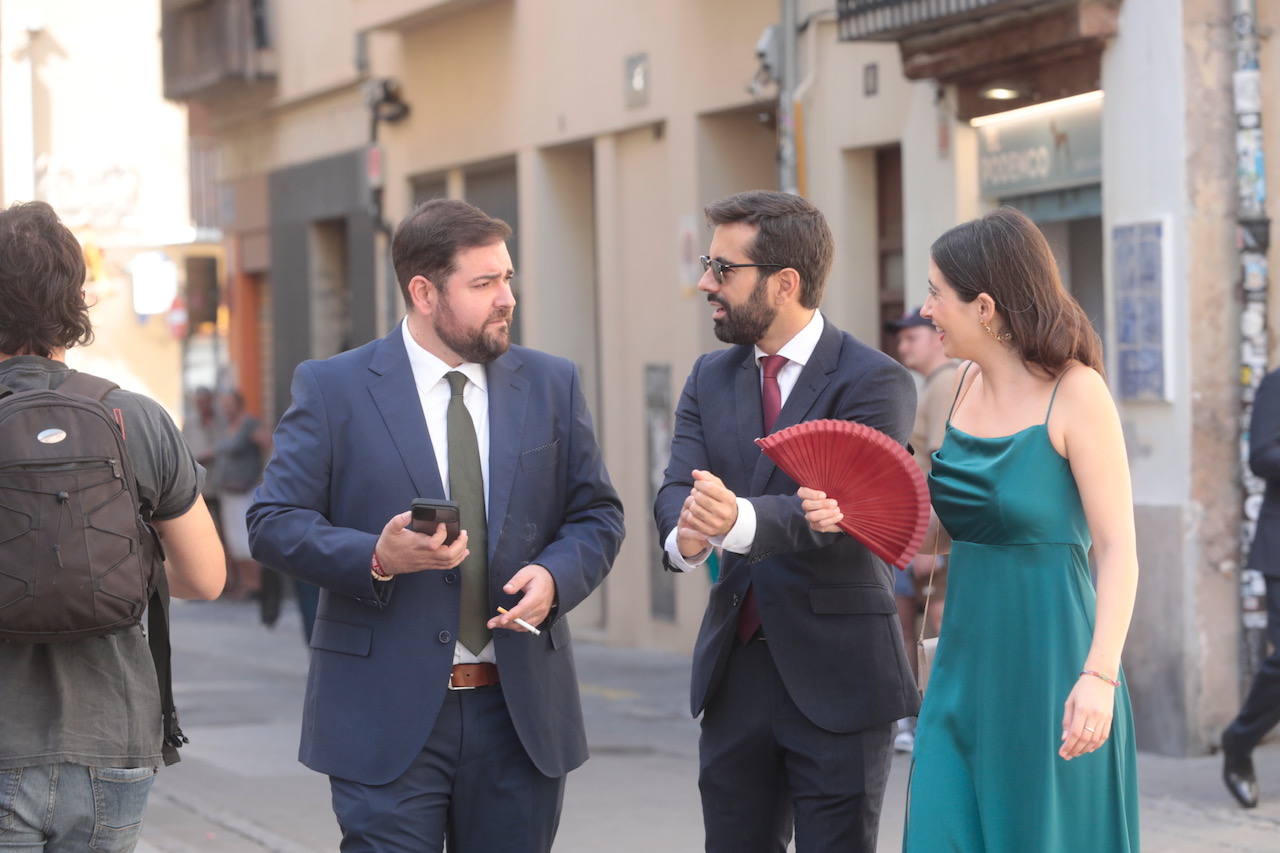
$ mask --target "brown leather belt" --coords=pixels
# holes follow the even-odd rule
[[[456,664],[452,666],[450,687],[454,689],[465,689],[495,685],[499,683],[499,675],[497,666],[492,663],[475,663],[473,664]]]

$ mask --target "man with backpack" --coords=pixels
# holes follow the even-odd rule
[[[204,474],[166,412],[153,400],[66,367],[65,350],[93,337],[84,295],[85,265],[80,245],[47,204],[30,201],[0,212],[0,847],[46,851],[133,850],[140,832],[143,810],[158,765],[177,761],[176,747],[184,740],[173,711],[168,662],[167,597],[214,599],[225,584],[224,555],[199,489]]]

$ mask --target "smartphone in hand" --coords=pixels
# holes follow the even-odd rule
[[[446,530],[444,545],[452,544],[459,534],[461,529],[459,508],[455,502],[445,500],[416,498],[411,503],[411,518],[408,529],[433,536],[437,531],[439,525],[444,523]]]

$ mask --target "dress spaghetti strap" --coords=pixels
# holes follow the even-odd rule
[[[1062,381],[1071,368],[1067,367],[1060,375],[1054,386],[1043,423],[1047,425],[1049,420],[1059,387]]]
[[[955,395],[947,416],[946,425],[950,426],[951,420],[965,386],[965,381],[968,371],[974,362],[972,360],[965,363],[957,388]]]

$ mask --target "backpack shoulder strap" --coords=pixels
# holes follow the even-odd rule
[[[58,386],[57,390],[66,393],[87,397],[96,401],[101,402],[109,392],[118,389],[118,385],[105,379],[78,371],[72,371],[68,377]]]

